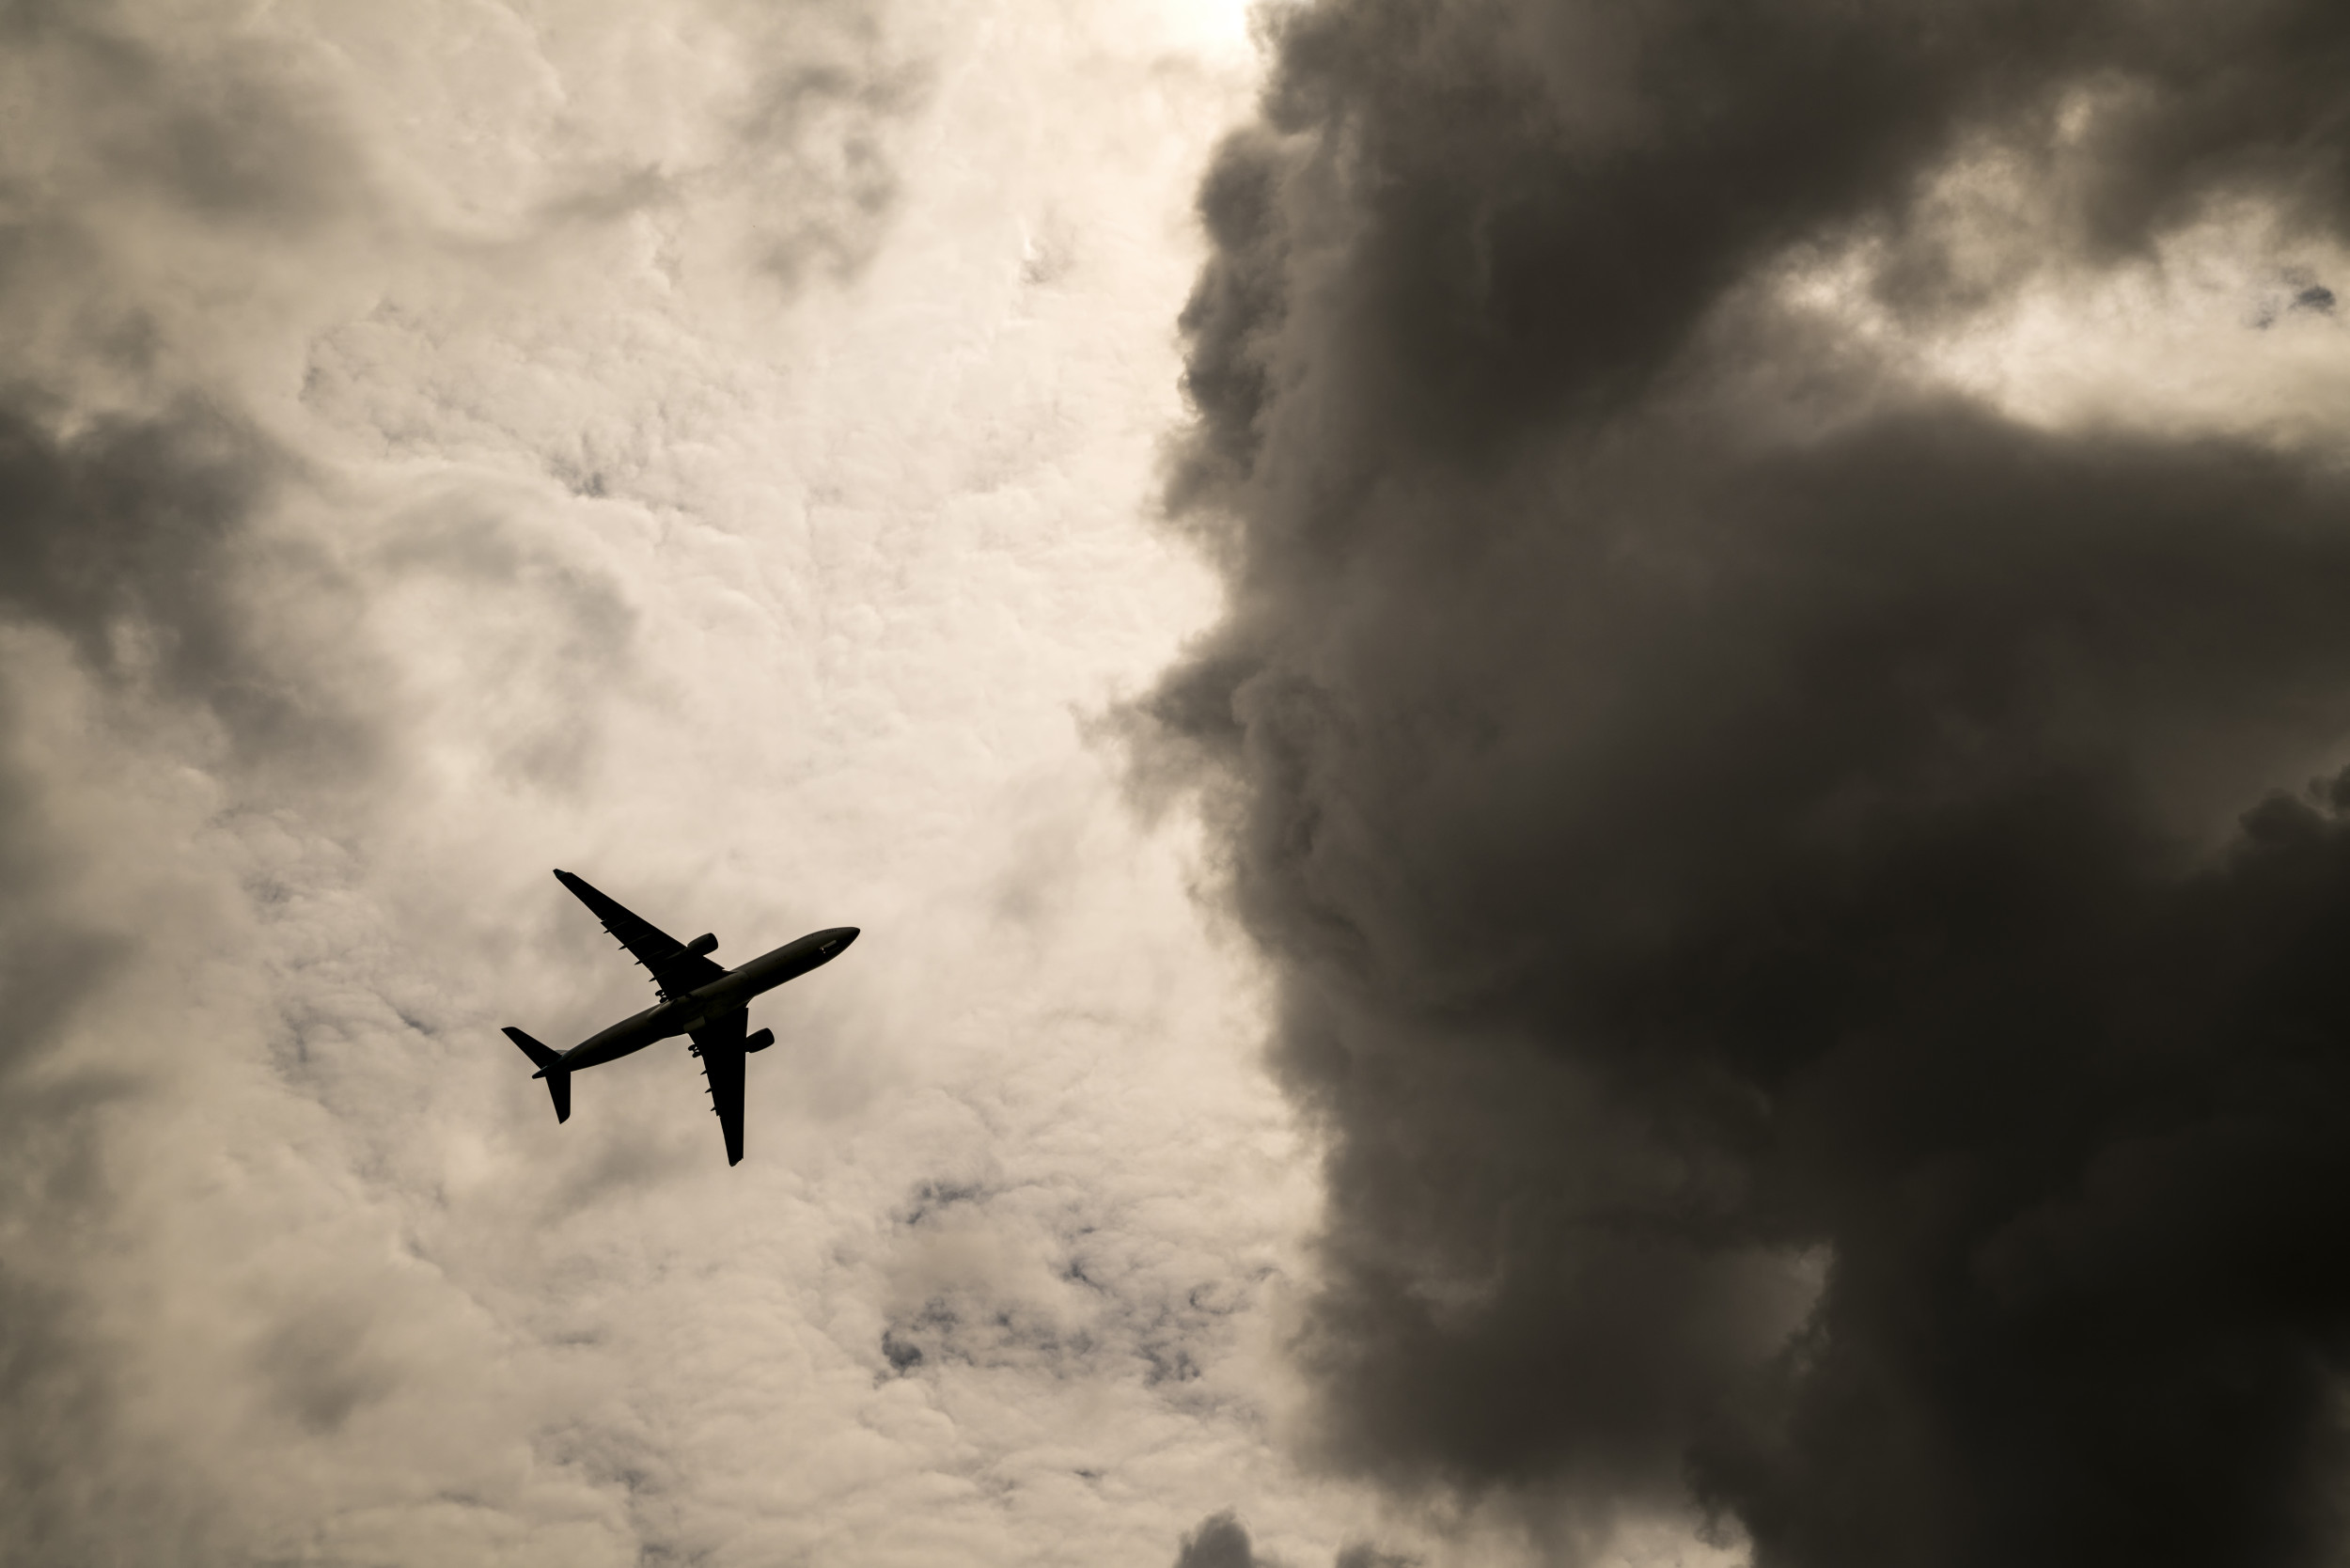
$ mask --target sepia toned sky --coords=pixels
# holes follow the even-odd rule
[[[0,1563],[1705,1566],[2316,1565],[2344,1542],[2350,1313],[2350,478],[2344,478],[2350,23],[2315,0],[1700,4],[929,0],[17,0],[0,22]],[[547,873],[558,865],[731,963],[824,925],[862,927],[854,951],[754,1006],[745,1163],[730,1170],[682,1041],[582,1074],[561,1127],[501,1025],[564,1047],[651,1000],[643,976]]]
[[[5,630],[6,1200],[0,1217],[0,1556],[14,1563],[1084,1562],[1171,1560],[1183,1530],[1225,1506],[1323,1556],[1373,1519],[1344,1492],[1298,1482],[1276,1445],[1272,1316],[1313,1199],[1295,1128],[1264,1074],[1258,965],[1194,899],[1197,831],[1136,819],[1094,729],[1209,620],[1218,598],[1205,565],[1155,527],[1158,452],[1182,417],[1177,313],[1202,254],[1191,189],[1259,71],[1236,8],[452,4],[10,7],[5,17]],[[737,961],[818,926],[862,925],[858,960],[765,1001],[744,1166],[730,1172],[682,1041],[584,1077],[561,1129],[500,1024],[568,1044],[652,998],[640,973],[548,874],[559,865]]]

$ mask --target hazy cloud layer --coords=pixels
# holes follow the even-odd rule
[[[1250,964],[1200,930],[1182,834],[1137,831],[1079,720],[1146,680],[1214,604],[1202,573],[1142,528],[1157,441],[1179,412],[1171,321],[1198,251],[1183,196],[1250,80],[1239,17],[1145,5],[1108,10],[706,4],[0,6],[0,1562],[1083,1562],[1163,1560],[1188,1522],[1229,1503],[1326,1559],[1360,1499],[1299,1479],[1274,1444],[1271,1327],[1309,1194],[1288,1118],[1247,1054],[1261,1027]],[[857,961],[772,1002],[742,1168],[728,1172],[682,1049],[584,1075],[561,1129],[498,1024],[568,1043],[646,1002],[644,982],[546,873],[574,866],[656,921],[720,933],[730,959],[828,923],[863,925]]]
[[[1958,390],[1951,342],[2001,330],[2027,300],[2091,296],[2204,248],[2233,269],[2241,326],[2334,334],[2325,310],[2260,314],[2298,255],[2326,257],[2342,219],[2347,23],[2326,5],[1410,7],[1368,0],[1281,13],[1262,119],[1229,141],[1199,198],[1216,249],[1184,315],[1197,427],[1175,458],[1173,503],[1227,576],[1230,616],[1145,704],[1144,782],[1198,781],[1229,854],[1230,898],[1280,975],[1277,1069],[1327,1139],[1323,1279],[1293,1341],[1316,1386],[1324,1461],[1423,1498],[1486,1499],[1526,1520],[1541,1554],[1574,1560],[1694,1503],[1777,1565],[2322,1562],[2341,1545],[2350,996],[2338,979],[2350,903],[2342,764],[2350,705],[2350,514],[2334,419],[2186,425],[2154,388],[2113,383],[2064,422]],[[2211,374],[2255,374],[2254,349],[2227,345]]]

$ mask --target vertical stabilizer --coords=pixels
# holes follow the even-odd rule
[[[535,1075],[546,1080],[559,1122],[568,1121],[571,1110],[571,1073],[563,1066],[561,1056],[518,1028],[507,1026],[502,1031],[540,1069]]]

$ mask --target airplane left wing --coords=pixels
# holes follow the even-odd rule
[[[747,1014],[746,1007],[720,1016],[702,1028],[690,1031],[695,1048],[702,1063],[715,1114],[720,1121],[730,1167],[742,1162],[744,1143],[744,1116],[746,1056],[744,1046]]]
[[[619,904],[573,873],[556,869],[556,877],[598,917],[604,928],[651,974],[665,997],[682,995],[726,974],[726,968],[706,956],[687,951],[684,945]]]

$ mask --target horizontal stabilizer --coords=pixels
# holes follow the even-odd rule
[[[560,1055],[518,1028],[507,1026],[502,1031],[540,1069],[534,1076],[543,1077],[547,1082],[559,1122],[567,1121],[571,1111],[571,1072],[563,1066]]]

